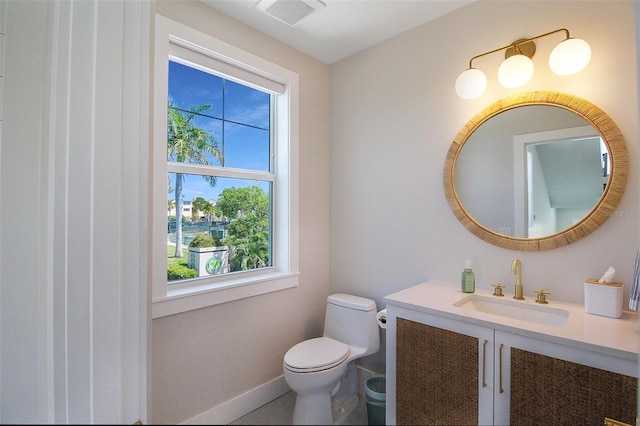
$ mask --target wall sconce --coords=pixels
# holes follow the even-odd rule
[[[571,38],[568,29],[558,29],[532,38],[515,40],[512,44],[477,55],[471,58],[469,62],[469,68],[458,76],[455,85],[455,89],[459,97],[465,99],[471,99],[479,97],[485,90],[487,85],[486,75],[480,70],[473,67],[472,62],[476,59],[505,49],[505,60],[498,69],[498,80],[503,87],[510,88],[519,87],[527,83],[533,75],[534,65],[531,59],[535,53],[536,47],[533,40],[548,36],[560,32],[565,32],[565,39],[558,44],[552,51],[549,58],[549,66],[554,73],[560,75],[567,75],[575,73],[583,69],[589,63],[591,56],[591,49],[588,43],[581,39]]]

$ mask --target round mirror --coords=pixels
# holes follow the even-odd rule
[[[592,232],[614,213],[625,189],[628,172],[628,157],[624,140],[619,129],[607,114],[590,102],[571,95],[553,92],[531,92],[513,96],[496,102],[472,118],[458,133],[448,152],[444,169],[444,187],[446,197],[453,212],[463,225],[476,236],[494,245],[508,249],[532,251],[556,248],[572,243]]]

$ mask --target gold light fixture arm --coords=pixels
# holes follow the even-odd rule
[[[569,30],[562,28],[552,31],[533,37],[525,39],[521,39],[514,42],[510,44],[472,57],[469,61],[469,69],[473,68],[472,63],[474,60],[503,50],[512,49],[513,52],[518,51],[523,54],[531,58],[535,52],[535,45],[532,41],[560,32],[565,32],[565,40],[570,38]],[[520,47],[529,43],[532,43],[532,49],[523,49],[520,52]],[[507,56],[505,53],[506,58],[510,56],[514,53],[512,53]],[[529,50],[530,54],[527,54]]]
[[[511,44],[500,48],[477,55],[471,58],[469,62],[469,67],[470,69],[473,68],[472,65],[473,60],[489,55],[508,48],[512,46]]]
[[[554,34],[558,32],[564,31],[566,36],[565,39],[569,39],[570,37],[569,31],[567,29],[563,28],[562,28],[550,32],[533,37],[528,39],[529,41],[537,39],[548,36]]]

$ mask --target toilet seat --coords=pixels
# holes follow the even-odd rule
[[[301,342],[292,347],[284,356],[284,360],[285,368],[293,372],[306,373],[321,371],[337,366],[347,359],[349,352],[349,346],[343,343],[327,337],[320,337]]]

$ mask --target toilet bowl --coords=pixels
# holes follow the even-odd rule
[[[355,367],[355,359],[379,351],[379,332],[376,317],[376,306],[373,300],[345,294],[336,294],[328,297],[323,336],[301,342],[292,347],[284,356],[283,367],[285,381],[296,394],[296,400],[292,424],[340,424],[357,404],[357,373]]]

